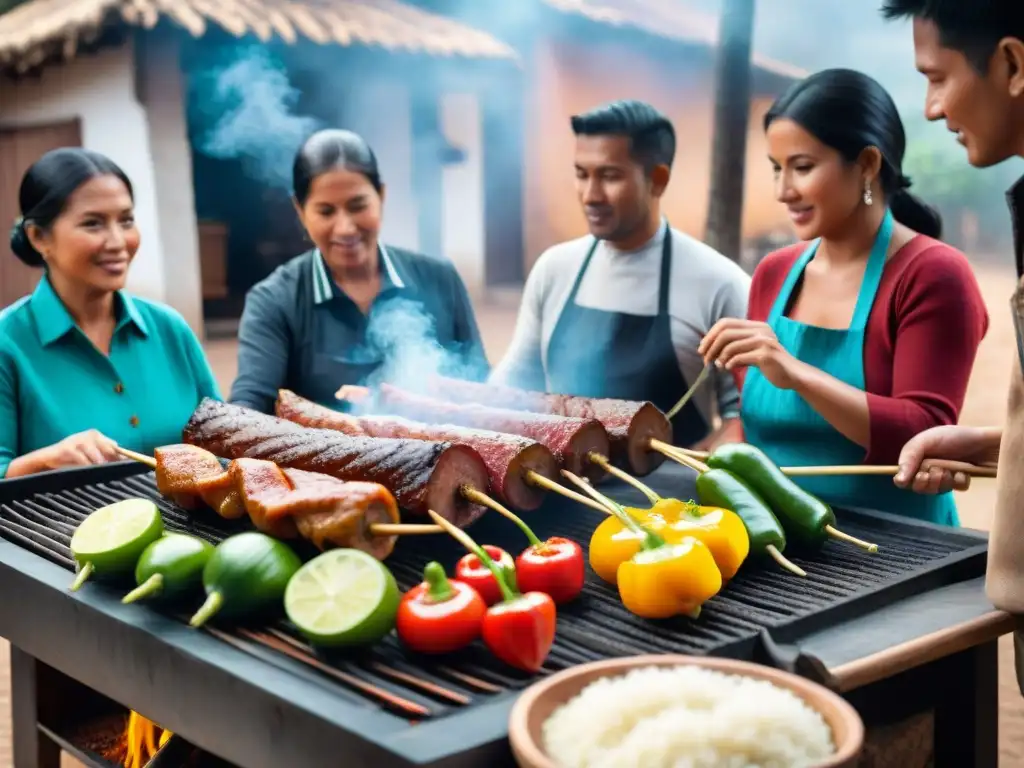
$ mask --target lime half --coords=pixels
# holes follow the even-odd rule
[[[76,591],[90,575],[113,576],[133,573],[137,561],[146,547],[163,535],[164,527],[158,508],[152,501],[145,499],[129,499],[100,508],[92,513],[78,526],[70,542],[71,551],[80,568],[78,575],[71,588]]]
[[[327,551],[305,564],[289,581],[283,598],[287,617],[312,644],[326,646],[352,646],[373,644],[386,636],[394,626],[401,594],[392,574],[383,564],[365,552],[353,549],[337,549]]]

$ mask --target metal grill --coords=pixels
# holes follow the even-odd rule
[[[577,602],[560,608],[556,642],[541,674],[549,674],[579,663],[612,657],[654,652],[725,655],[750,658],[760,633],[769,630],[774,641],[793,642],[806,633],[861,615],[904,597],[984,574],[987,548],[984,537],[972,533],[901,521],[873,513],[841,513],[842,527],[851,534],[878,543],[880,552],[872,555],[840,542],[828,542],[820,552],[802,555],[791,548],[786,554],[809,573],[803,580],[770,565],[750,563],[704,609],[699,620],[644,621],[625,611],[615,590],[588,571],[584,593]],[[228,644],[273,664],[287,657],[308,666],[317,680],[332,686],[338,696],[358,705],[370,702],[411,721],[433,719],[528,684],[534,678],[501,665],[479,644],[450,658],[424,659],[409,655],[393,636],[364,653],[343,655],[314,651],[283,622],[258,629],[210,626],[206,630]],[[208,513],[187,513],[158,495],[152,473],[126,466],[119,479],[66,489],[28,493],[0,504],[0,536],[74,571],[68,543],[78,523],[99,506],[130,497],[149,497],[160,506],[168,530],[191,533],[215,543],[249,525],[224,521]],[[403,590],[419,582],[424,564],[436,559],[450,569],[465,550],[445,535],[404,538],[387,562]],[[585,544],[601,518],[596,512],[556,497],[526,519],[540,537],[563,535]],[[470,532],[478,542],[499,545],[516,554],[527,544],[519,531],[499,516],[490,516],[476,523]],[[678,493],[682,474],[663,471],[648,479],[654,488],[667,484]],[[612,487],[608,493],[628,503],[632,493],[624,487]],[[95,583],[87,589],[110,589]]]

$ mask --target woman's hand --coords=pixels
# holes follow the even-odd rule
[[[713,363],[728,371],[745,366],[756,367],[769,382],[781,389],[792,389],[795,385],[795,372],[798,362],[782,346],[770,326],[766,323],[734,318],[725,318],[716,323],[701,342],[697,350],[703,357],[706,365]]]
[[[57,469],[65,467],[96,465],[118,460],[122,458],[117,449],[117,443],[96,430],[92,429],[72,435],[46,449],[46,464],[49,469]]]
[[[895,485],[923,494],[935,494],[955,490],[963,491],[969,489],[971,478],[967,474],[934,467],[922,469],[922,462],[929,458],[940,459],[949,459],[981,465],[993,465],[998,462],[1001,431],[997,428],[983,428],[948,425],[928,429],[911,439],[902,449],[899,460],[899,471],[894,478]]]

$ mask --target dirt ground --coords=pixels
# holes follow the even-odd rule
[[[1012,270],[1007,259],[1005,267],[979,266],[976,273],[991,314],[991,327],[979,353],[962,416],[962,423],[980,425],[1002,423],[1009,377],[1016,350],[1008,303],[1014,284]],[[1000,650],[1000,768],[1024,768],[1024,701],[1018,691],[1013,671],[1013,651],[1009,638],[1004,638]],[[498,297],[486,302],[478,302],[478,316],[488,353],[492,360],[498,359],[509,342],[516,306],[514,297]],[[979,529],[988,529],[994,503],[994,482],[981,480],[958,500],[963,525]],[[0,723],[0,768],[11,767],[7,644],[0,639]],[[208,344],[208,354],[223,388],[226,392],[235,373],[234,342],[217,341]],[[65,767],[79,765],[65,756]]]

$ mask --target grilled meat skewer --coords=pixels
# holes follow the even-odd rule
[[[467,499],[462,492],[464,485],[483,490],[488,484],[487,469],[481,457],[471,448],[446,442],[432,442],[416,440],[351,437],[335,431],[307,428],[242,407],[204,398],[184,428],[183,441],[229,459],[256,458],[270,461],[281,467],[322,473],[341,480],[379,483],[392,492],[399,506],[420,517],[426,517],[430,508],[460,528],[469,525],[485,511],[484,507]]]
[[[559,465],[551,450],[536,441],[516,435],[449,425],[434,425],[388,416],[351,416],[307,400],[288,390],[279,390],[275,411],[279,417],[304,426],[337,430],[353,436],[387,438],[405,438],[443,441],[469,446],[481,456],[488,470],[490,491],[500,499],[516,509],[530,511],[540,506],[544,498],[544,490],[530,479],[533,473],[557,482]]]
[[[156,449],[154,459],[125,452],[128,456],[155,466],[157,490],[183,508],[194,510],[204,503],[222,516],[232,519],[248,514],[257,530],[279,539],[305,538],[321,550],[336,547],[357,548],[383,560],[394,548],[400,527],[397,503],[389,490],[376,483],[344,482],[322,474],[280,468],[272,462],[245,458],[233,460],[225,470],[217,457],[200,448],[188,445],[171,445]]]
[[[585,419],[597,419],[605,427],[611,440],[611,457],[614,463],[637,476],[649,475],[666,459],[662,454],[650,449],[651,438],[670,444],[673,438],[672,426],[666,416],[651,402],[630,401],[607,398],[595,398],[527,391],[515,388],[436,376],[428,381],[428,391],[431,396],[455,403],[476,403],[522,411]]]

